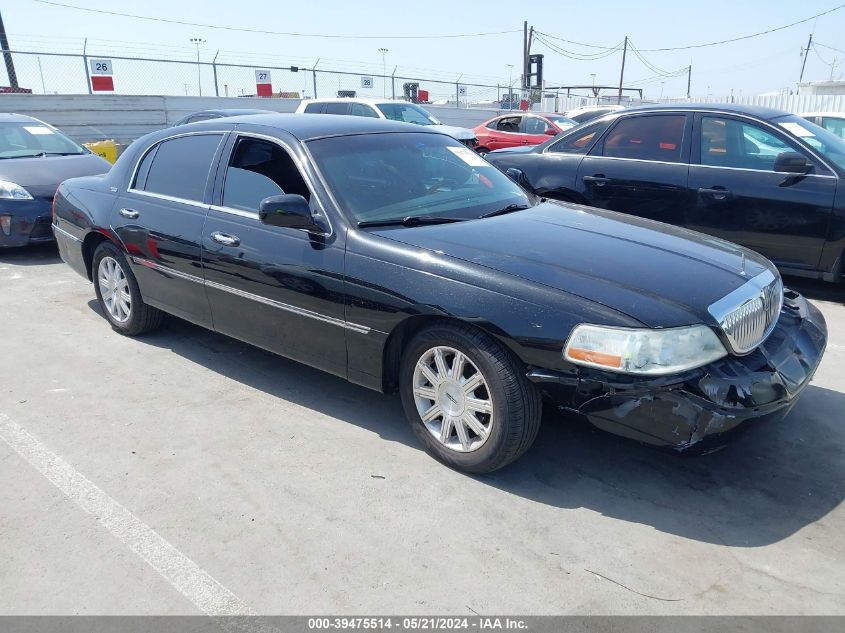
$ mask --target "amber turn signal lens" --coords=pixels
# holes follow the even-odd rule
[[[569,348],[568,353],[569,359],[578,360],[590,363],[615,368],[619,368],[623,365],[621,356],[594,351],[576,348]]]

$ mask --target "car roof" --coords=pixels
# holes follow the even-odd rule
[[[32,117],[20,114],[14,113],[0,113],[0,122],[31,122],[33,121],[42,122]]]
[[[811,112],[802,112],[797,115],[803,117],[812,116],[823,116],[832,117],[845,118],[845,112],[829,111],[815,111]]]
[[[758,106],[734,104],[690,103],[681,103],[677,104],[659,104],[639,106],[619,110],[619,114],[647,111],[704,111],[731,114],[745,114],[768,120],[790,115],[786,111]]]
[[[424,126],[378,118],[337,115],[276,113],[232,117],[195,123],[191,127],[198,130],[218,128],[222,125],[230,125],[245,129],[249,126],[258,126],[285,131],[302,141],[331,136],[392,132],[409,132],[439,134],[443,133]]]
[[[195,112],[187,116],[194,116],[200,114],[218,114],[227,117],[231,116],[248,115],[270,113],[275,112],[271,110],[257,109],[242,108],[244,109],[209,109]]]
[[[335,98],[323,98],[302,100],[304,101],[301,103],[321,103],[336,102],[359,103],[371,105],[397,103],[397,104],[414,105],[418,105],[406,100],[392,99],[362,98],[364,97],[337,97]]]

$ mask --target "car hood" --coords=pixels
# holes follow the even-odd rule
[[[426,126],[430,129],[442,132],[458,140],[470,140],[476,138],[476,134],[470,129],[459,127],[440,124]]]
[[[52,196],[60,183],[69,178],[104,174],[109,171],[111,164],[95,154],[85,154],[69,156],[51,156],[31,158],[17,158],[0,160],[0,179],[13,182],[28,190],[35,197]]]
[[[381,229],[374,233],[394,240],[466,261],[585,298],[623,313],[650,327],[673,327],[698,323],[716,324],[706,308],[766,269],[775,270],[772,264],[760,255],[731,243],[673,226],[602,210],[556,203],[543,203],[531,209],[491,218],[442,225]]]

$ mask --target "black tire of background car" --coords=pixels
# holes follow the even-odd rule
[[[541,397],[535,386],[526,379],[524,369],[516,358],[486,334],[474,328],[462,325],[443,323],[428,328],[418,333],[405,347],[400,366],[400,394],[405,414],[416,436],[423,444],[429,454],[448,466],[464,472],[479,474],[492,472],[514,461],[528,450],[536,438],[541,422]],[[487,441],[475,451],[464,453],[451,450],[439,443],[431,434],[422,421],[415,405],[413,393],[413,375],[416,362],[424,352],[433,347],[442,345],[452,347],[467,355],[485,377],[492,397],[494,410],[491,434]]]
[[[103,242],[97,248],[94,253],[92,266],[95,291],[101,310],[113,329],[118,333],[129,336],[136,336],[157,329],[163,322],[165,314],[161,311],[144,303],[140,291],[137,281],[123,252],[111,242]],[[130,317],[123,323],[115,321],[111,316],[104,303],[97,278],[100,261],[107,256],[114,258],[119,264],[127,278],[131,301]]]

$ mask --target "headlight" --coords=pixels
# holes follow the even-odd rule
[[[33,198],[24,188],[12,182],[0,180],[0,199],[25,200],[32,200]]]
[[[727,355],[725,348],[712,329],[704,325],[699,325],[661,330],[620,328],[582,324],[575,327],[563,351],[564,358],[572,363],[613,372],[653,376],[677,373],[705,365]]]

